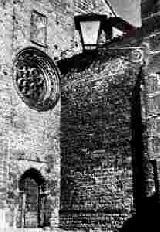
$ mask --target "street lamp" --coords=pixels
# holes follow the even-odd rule
[[[107,42],[112,41],[113,37],[113,29],[117,29],[118,32],[119,30],[119,37],[130,35],[131,35],[131,31],[135,31],[135,28],[127,22],[121,18],[119,17],[107,17],[107,15],[103,15],[91,13],[90,14],[86,14],[78,15],[74,17],[75,29],[78,30],[80,35],[81,39],[82,46],[85,51],[95,50],[100,44],[98,43],[99,41],[100,36],[103,30],[105,33],[105,42]]]
[[[106,25],[107,17],[106,15],[90,14],[85,14],[83,15],[79,15],[74,17],[75,27],[75,29],[79,31],[81,39],[81,42],[84,50],[92,50],[96,49],[98,44],[98,40],[103,28],[105,23]],[[111,29],[112,30],[111,26],[108,25],[108,33],[112,34],[111,33]]]

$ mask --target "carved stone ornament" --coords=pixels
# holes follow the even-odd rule
[[[19,95],[26,104],[31,108],[35,109],[39,111],[45,111],[54,107],[58,99],[60,94],[59,89],[59,76],[58,71],[55,65],[50,57],[43,52],[36,48],[32,47],[27,47],[29,48],[24,49],[18,53],[14,61],[13,69],[14,73],[13,77],[16,88]]]
[[[131,53],[131,58],[132,62],[137,63],[143,63],[144,57],[144,53],[142,49],[138,48],[136,49],[134,49]]]

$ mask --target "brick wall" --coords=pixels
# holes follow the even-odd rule
[[[61,206],[61,222],[63,227],[89,227],[94,227],[103,221],[104,227],[108,228],[111,227],[113,231],[119,228],[122,224],[121,216],[126,219],[126,215],[130,215],[133,208],[132,169],[132,150],[131,146],[132,136],[131,126],[132,122],[132,96],[136,82],[143,59],[140,51],[140,56],[136,56],[139,50],[123,48],[125,49],[112,49],[107,52],[102,51],[96,54],[76,56],[70,59],[60,62],[59,66],[62,73],[61,126],[61,151],[62,157]],[[102,215],[97,217],[97,214]]]
[[[74,0],[74,14],[77,15],[75,14],[91,13],[91,12],[104,14],[108,15],[112,15],[113,11],[112,13],[111,10],[105,2],[106,1],[100,0],[81,0],[77,1],[79,0]]]

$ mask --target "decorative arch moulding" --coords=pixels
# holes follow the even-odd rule
[[[58,70],[56,66],[52,60],[47,54],[40,50],[34,47],[27,47],[19,52],[16,56],[13,63],[13,79],[15,87],[19,96],[29,107],[38,111],[46,111],[53,108],[56,104],[59,98],[60,94],[60,88],[59,86],[60,78]]]

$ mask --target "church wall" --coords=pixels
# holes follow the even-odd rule
[[[47,200],[50,207],[50,226],[57,227],[58,223],[59,200],[60,192],[60,111],[61,107],[59,98],[54,108],[44,112],[31,108],[25,103],[17,92],[16,83],[13,81],[14,77],[13,63],[18,53],[28,47],[34,47],[46,53],[55,62],[63,56],[66,50],[70,49],[73,44],[73,30],[72,7],[67,4],[61,4],[61,1],[11,1],[2,1],[0,5],[1,11],[1,48],[2,48],[0,57],[1,69],[1,113],[0,117],[1,123],[0,129],[1,143],[1,185],[0,194],[1,216],[3,219],[1,226],[3,228],[11,228],[22,227],[20,220],[21,194],[19,183],[22,175],[28,170],[35,169],[44,177],[47,195]],[[33,23],[31,18],[33,12],[42,20],[40,25],[38,29],[33,28]],[[37,32],[37,38],[33,35]]]

